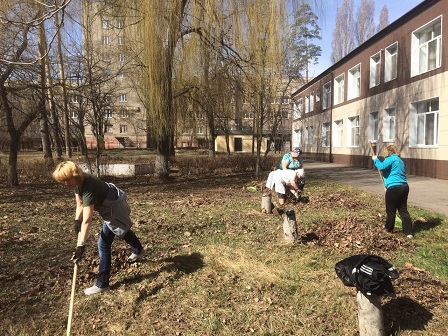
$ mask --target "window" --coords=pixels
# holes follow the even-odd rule
[[[245,119],[253,119],[254,116],[253,112],[244,112],[243,117]]]
[[[73,103],[77,104],[80,103],[81,99],[80,95],[74,94],[70,96],[70,102]]]
[[[197,129],[197,134],[203,134],[203,127],[201,126],[200,125]]]
[[[347,132],[348,130],[347,138],[348,142],[348,146],[352,147],[356,147],[359,146],[359,116],[354,117],[348,118],[348,127]]]
[[[127,133],[127,125],[120,125],[120,129],[119,133],[122,134]]]
[[[110,27],[109,22],[108,20],[102,20],[102,28],[104,29],[108,29]]]
[[[120,117],[123,118],[127,118],[129,117],[129,113],[128,110],[124,109],[121,109],[120,112]]]
[[[293,119],[299,119],[301,117],[302,111],[302,105],[303,99],[301,98],[296,102],[297,101],[293,101]]]
[[[378,118],[378,112],[371,112],[369,116],[369,140],[372,141],[377,142],[378,140],[379,129]]]
[[[109,63],[111,62],[111,58],[110,54],[106,53],[104,54],[103,55],[103,61]]]
[[[110,45],[110,36],[104,36],[103,35],[102,40],[103,45]]]
[[[309,113],[310,101],[310,99],[308,95],[306,96],[305,97],[305,114]]]
[[[310,95],[310,112],[314,111],[314,92],[311,92]]]
[[[112,110],[108,108],[109,109],[105,109],[104,114],[104,118],[107,119],[111,119],[112,117]]]
[[[282,97],[282,104],[289,104],[289,98],[287,97]]]
[[[330,145],[330,123],[323,123],[322,128],[322,147],[329,147]]]
[[[335,133],[334,131],[333,136],[333,141],[334,147],[342,147],[343,133],[343,120],[338,120],[334,122]]]
[[[314,142],[314,128],[313,126],[309,126],[305,128],[305,143],[309,145],[312,145]]]
[[[395,106],[391,108],[385,109],[383,119],[383,141],[386,142],[390,142],[395,140],[395,117],[396,113]]]
[[[412,62],[411,75],[413,76],[432,70],[441,66],[441,51],[442,47],[441,32],[441,16],[421,28],[412,33],[412,53],[411,58]]]
[[[117,23],[117,28],[119,29],[123,29],[124,27],[124,20],[118,20]]]
[[[125,54],[121,53],[119,54],[119,58],[118,56],[120,62],[125,62],[126,56],[125,58]]]
[[[439,98],[434,98],[432,99],[411,104],[410,119],[410,128],[409,132],[410,140],[410,146],[434,146],[438,144],[438,135],[439,113]]]
[[[379,51],[378,53],[370,57],[370,75],[369,88],[371,88],[379,85],[380,84],[380,80],[381,60],[381,54]]]
[[[344,74],[342,74],[334,79],[334,85],[335,89],[334,96],[334,104],[336,105],[341,103],[344,102],[344,81],[345,77]]]
[[[284,108],[282,108],[281,110],[280,108],[279,114],[281,119],[289,119],[289,113],[288,109]]]
[[[127,95],[128,94],[123,93],[119,94],[119,102],[127,102]]]
[[[322,105],[323,109],[327,109],[331,107],[331,83],[329,82],[323,86],[323,90]]]
[[[117,77],[120,78],[124,78],[125,76],[124,77],[124,72],[123,71],[119,71],[117,74]]]
[[[292,137],[293,147],[302,147],[302,140],[301,142],[302,137],[302,133],[301,129],[294,129],[293,132]]]
[[[397,57],[398,49],[398,44],[396,41],[395,43],[385,49],[385,66],[384,81],[387,82],[397,78],[397,61],[398,55]]]
[[[110,94],[106,94],[105,97],[105,102],[106,102],[110,103],[112,100],[112,96]]]
[[[125,44],[125,40],[124,36],[118,36],[117,39],[118,45],[123,45]]]
[[[359,63],[358,65],[354,67],[348,71],[348,85],[347,100],[348,100],[360,97],[361,86],[360,88],[361,78],[361,73],[360,75],[361,66]]]
[[[111,124],[106,124],[105,127],[105,133],[113,133],[113,128]]]
[[[78,117],[78,111],[70,111],[70,118],[75,119],[79,118]]]

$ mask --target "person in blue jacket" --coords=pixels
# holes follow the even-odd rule
[[[284,170],[295,170],[298,174],[298,182],[299,189],[298,191],[300,195],[303,191],[305,184],[305,174],[303,166],[302,152],[300,148],[295,148],[294,150],[283,155],[282,159],[279,165],[279,169]]]
[[[372,155],[372,159],[375,166],[382,174],[384,183],[386,190],[385,196],[386,212],[386,223],[384,227],[387,232],[393,232],[397,210],[398,210],[402,223],[402,232],[409,238],[413,238],[413,229],[410,215],[407,208],[407,203],[409,192],[409,187],[407,183],[405,164],[399,155],[400,155],[399,149],[394,145],[388,145],[383,151],[385,159],[381,162],[376,155]]]

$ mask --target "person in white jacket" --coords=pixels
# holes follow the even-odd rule
[[[74,260],[78,264],[82,259],[92,222],[94,211],[97,211],[103,219],[102,229],[98,241],[98,248],[100,259],[98,274],[96,284],[84,291],[85,295],[90,295],[100,293],[110,289],[109,283],[111,268],[111,248],[115,235],[127,242],[131,248],[132,252],[127,261],[131,263],[147,255],[140,241],[131,229],[132,223],[130,216],[130,208],[127,202],[127,196],[123,191],[111,183],[106,183],[94,175],[86,173],[75,163],[71,161],[64,161],[57,165],[53,173],[53,178],[58,182],[73,190],[75,194],[76,205],[74,225],[74,230],[78,240]]]
[[[297,198],[300,193],[299,186],[297,182],[302,176],[304,170],[296,170],[298,171],[290,170],[285,170],[277,169],[269,174],[266,184],[266,187],[277,192],[278,201],[281,206],[285,204],[288,192],[292,192]]]

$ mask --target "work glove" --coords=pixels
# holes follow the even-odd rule
[[[76,238],[81,230],[82,221],[80,220],[74,220],[74,231],[76,236]]]
[[[79,263],[82,259],[85,248],[85,246],[83,245],[81,246],[77,246],[76,250],[73,255],[72,260],[74,260],[75,263]]]

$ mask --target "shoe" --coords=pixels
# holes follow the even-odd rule
[[[128,257],[127,262],[132,263],[136,262],[139,259],[143,258],[148,253],[143,249],[137,254],[133,253]]]
[[[93,286],[84,290],[85,295],[91,295],[100,293],[111,290],[110,289],[110,286],[101,288],[96,286],[97,285],[93,285]]]
[[[413,239],[413,235],[407,235],[407,238],[412,239]]]

